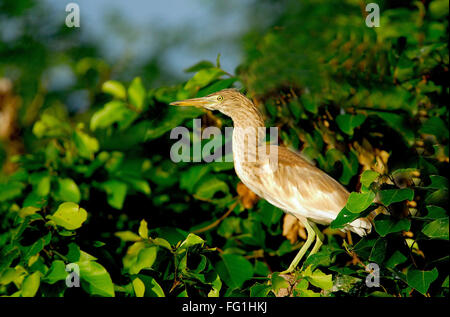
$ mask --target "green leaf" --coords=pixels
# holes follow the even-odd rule
[[[430,238],[435,239],[440,239],[449,240],[449,219],[450,218],[446,217],[445,218],[437,219],[431,222],[425,226],[423,227],[422,232],[423,233]]]
[[[448,15],[449,11],[449,2],[445,0],[434,0],[430,2],[429,7],[429,11],[431,15],[434,19],[439,19],[443,18]]]
[[[360,181],[362,185],[368,188],[377,178],[380,174],[378,172],[370,170],[366,170],[361,174]]]
[[[21,294],[22,297],[34,297],[36,294],[38,290],[40,285],[41,273],[39,272],[35,272],[32,274],[27,276],[24,280],[22,285]]]
[[[218,274],[216,272],[216,277],[211,284],[212,287],[209,293],[208,292],[208,297],[219,297],[221,288],[222,286],[222,282]]]
[[[211,62],[209,61],[203,60],[186,69],[184,69],[184,72],[189,73],[193,72],[197,72],[203,69],[212,68],[214,68],[215,65]]]
[[[169,250],[172,250],[172,248],[170,244],[167,240],[158,237],[154,239],[151,239],[151,242],[155,245],[163,247]]]
[[[343,227],[347,224],[350,223],[360,217],[360,213],[353,213],[349,211],[348,211],[346,207],[344,207],[339,213],[335,219],[331,222],[330,227],[333,229],[338,229]]]
[[[409,269],[406,275],[406,278],[408,285],[415,289],[419,292],[424,295],[427,293],[428,289],[432,282],[436,280],[438,276],[438,272],[437,268],[433,268],[433,270],[429,271],[423,271],[411,269]]]
[[[13,199],[23,194],[22,193],[22,192],[25,187],[24,183],[14,181],[9,183],[3,184],[0,183],[0,201],[5,201]]]
[[[320,250],[320,251],[314,254],[311,254],[305,261],[303,265],[307,267],[307,266],[312,265],[312,269],[317,268],[315,267],[320,266],[329,267],[330,266],[333,260],[334,254],[335,252],[333,252],[331,247],[329,246],[323,246]],[[341,251],[336,252],[338,253]]]
[[[183,249],[199,244],[202,244],[206,242],[203,239],[196,235],[192,233],[189,233],[189,234],[185,240],[183,241],[179,247],[180,250]]]
[[[395,130],[403,137],[407,144],[411,145],[414,143],[415,135],[411,129],[408,125],[407,120],[407,116],[400,115],[388,112],[375,111],[373,112],[369,112],[370,114],[374,114],[379,117],[387,123],[391,128]]]
[[[449,277],[447,274],[447,276],[441,286],[441,287],[445,288],[449,288]]]
[[[19,212],[19,216],[23,218],[27,218],[25,217],[36,214],[36,212],[40,210],[41,209],[31,206],[30,206],[22,208]]]
[[[444,139],[448,140],[449,136],[449,131],[444,121],[438,117],[432,117],[425,121],[419,131],[420,133],[425,134],[430,134],[435,136],[440,140],[444,140]]]
[[[157,124],[152,125],[146,128],[145,140],[150,140],[155,139],[161,136],[176,127],[182,124],[186,119],[190,119],[195,118],[204,113],[204,110],[194,107],[169,107],[166,111],[164,116],[158,120]]]
[[[99,187],[104,190],[107,194],[107,200],[109,205],[117,209],[122,209],[124,201],[126,197],[127,193],[127,186],[124,182],[112,179],[105,182],[99,184]]]
[[[300,297],[320,297],[320,293],[317,293],[313,291],[308,289],[309,285],[309,283],[307,279],[305,278],[300,279],[300,280],[295,287],[294,294],[295,296]],[[310,269],[309,271],[309,275],[311,273]]]
[[[404,263],[407,259],[408,258],[399,251],[397,249],[390,258],[386,261],[385,266],[389,268],[395,268],[395,266]]]
[[[380,215],[376,217],[375,222],[375,229],[378,234],[383,237],[390,233],[398,232],[403,231],[407,231],[410,229],[411,223],[408,219],[402,219],[398,220],[393,218],[393,217],[385,215]]]
[[[180,181],[180,188],[186,190],[190,193],[194,193],[194,191],[201,178],[209,173],[211,169],[210,164],[205,164],[203,165],[194,166],[185,171],[184,170],[181,174]]]
[[[81,198],[81,194],[79,189],[77,185],[72,179],[68,178],[58,178],[57,181],[58,186],[55,192],[55,198],[60,201],[64,201],[68,202],[79,203]]]
[[[130,268],[129,271],[130,274],[137,274],[143,269],[150,269],[154,263],[156,259],[158,248],[155,246],[148,246],[150,247],[145,247],[139,251],[139,252],[133,263]]]
[[[7,267],[0,275],[0,285],[7,285],[10,283],[22,278],[23,275],[26,275],[26,270],[21,267],[15,268]]]
[[[72,263],[80,261],[81,251],[78,245],[72,242],[68,244],[68,251],[66,256],[69,262],[73,262]]]
[[[142,83],[142,81],[140,77],[136,77],[131,83],[128,89],[128,93],[129,99],[132,105],[136,107],[139,110],[143,110],[145,103],[146,90],[145,89]]]
[[[52,215],[47,216],[48,219],[52,220],[59,226],[61,226],[68,230],[74,230],[80,228],[82,224],[87,218],[87,214],[86,210],[80,207],[76,204],[71,202],[66,202],[61,204],[60,204],[56,212]]]
[[[350,153],[349,151],[348,157],[344,156],[340,159],[341,164],[342,162],[343,169],[342,174],[339,179],[342,184],[347,185],[350,181],[353,176],[357,174],[359,166],[358,158],[357,157],[352,150]]]
[[[216,177],[210,177],[206,179],[202,181],[202,182],[198,187],[194,196],[199,199],[205,200],[209,200],[213,198],[215,194],[221,192],[226,195],[229,194],[229,190],[228,186],[225,182],[221,180]]]
[[[88,159],[93,159],[94,155],[99,149],[99,143],[97,139],[88,135],[88,134],[84,132],[79,130],[75,130],[73,134],[73,139],[79,155],[83,158]]]
[[[149,276],[138,274],[139,277],[143,282],[145,286],[145,297],[165,297],[164,291],[155,279]]]
[[[332,276],[333,275],[329,274],[328,275],[317,269],[313,272],[311,270],[311,266],[309,266],[302,274],[311,284],[315,286],[325,290],[329,290],[333,287]]]
[[[364,193],[351,192],[345,207],[347,210],[353,213],[359,213],[363,211],[369,207],[372,203],[373,202],[375,197],[375,193],[371,191]]]
[[[425,218],[432,219],[438,219],[442,218],[447,217],[447,213],[446,210],[440,207],[431,205],[429,205],[425,207],[428,211],[427,216],[426,214]]]
[[[439,189],[448,188],[448,186],[449,182],[447,178],[439,175],[430,175],[429,177],[431,181],[431,184],[426,187],[428,188]]]
[[[379,291],[374,291],[372,292],[367,296],[374,297],[392,297],[394,296],[385,292]]]
[[[448,189],[444,188],[446,189],[441,189],[437,190],[430,194],[425,198],[425,203],[429,205],[440,205],[445,206],[448,200]]]
[[[150,195],[151,191],[151,190],[150,186],[146,180],[130,177],[126,176],[128,177],[123,177],[122,179],[129,184],[131,188],[146,195]]]
[[[372,249],[369,259],[369,261],[372,261],[376,263],[381,264],[385,258],[387,246],[387,241],[383,238],[379,238],[376,242]]]
[[[305,93],[301,95],[300,99],[302,104],[306,110],[314,114],[315,114],[318,112],[319,104],[320,100],[318,100],[317,96],[309,93]]]
[[[222,70],[214,67],[215,68],[210,68],[202,69],[199,71],[185,84],[184,89],[188,91],[194,91],[199,89],[209,84],[216,79],[225,74],[226,73]]]
[[[45,137],[52,138],[64,137],[70,135],[71,129],[67,122],[58,117],[47,113],[43,113],[40,120],[35,123],[33,127],[33,133],[36,137],[41,138]]]
[[[386,206],[388,206],[393,203],[400,202],[406,200],[413,200],[414,196],[414,192],[412,189],[408,188],[404,188],[402,189],[396,189],[380,190],[379,193],[379,198],[381,202],[382,203]]]
[[[144,239],[148,239],[148,229],[147,222],[143,219],[142,221],[141,219],[139,230],[138,229],[139,236],[143,238]]]
[[[133,241],[133,242],[141,240],[142,238],[136,234],[130,231],[119,231],[121,232],[116,232],[114,235],[121,239],[123,241]]]
[[[91,118],[90,124],[90,128],[93,132],[98,129],[103,129],[108,127],[115,123],[119,123],[119,127],[124,128],[128,126],[137,116],[137,113],[127,108],[125,103],[117,100],[113,100],[104,105],[104,107],[93,114]]]
[[[124,86],[119,82],[114,80],[110,80],[105,82],[104,82],[102,86],[102,91],[115,97],[116,98],[121,99],[125,99],[126,97],[126,91]]]
[[[53,284],[61,280],[65,280],[68,275],[68,273],[65,269],[66,267],[63,261],[58,260],[54,260],[56,261],[53,261],[51,266],[43,279],[43,281],[49,284]]]
[[[267,297],[271,290],[272,290],[271,286],[264,284],[259,283],[255,283],[254,285],[250,287],[250,297]]]
[[[250,262],[240,255],[232,254],[222,254],[222,260],[216,264],[216,269],[219,274],[221,278],[230,288],[235,289],[241,288],[245,281],[249,280],[253,275],[253,267]]]
[[[238,80],[235,76],[231,78],[227,78],[222,80],[218,80],[204,88],[203,88],[197,93],[197,97],[202,97],[221,90],[232,86],[232,84]]]
[[[81,284],[86,291],[91,295],[96,295],[108,297],[113,297],[115,296],[113,283],[109,274],[104,267],[100,264],[94,261],[75,262],[79,266],[80,272],[80,278],[83,282]]]
[[[24,253],[23,251],[22,261],[25,262],[29,260],[29,258],[37,254],[42,251],[43,248],[50,243],[51,239],[52,236],[50,232],[45,235],[45,236],[40,238],[34,243],[30,246],[26,247],[24,247]]]
[[[136,297],[143,297],[145,292],[145,286],[143,282],[138,278],[134,278],[132,282],[133,288],[136,295]]]
[[[342,115],[338,115],[336,118],[336,122],[341,130],[345,133],[349,135],[353,135],[354,131],[355,128],[360,126],[361,125],[362,125],[366,118],[366,116],[361,114],[354,115],[348,114],[344,114]]]
[[[48,195],[50,191],[50,185],[51,179],[49,173],[46,171],[42,172],[40,172],[31,174],[30,177],[30,183],[33,184],[33,191],[36,195],[40,197],[44,197]]]
[[[278,272],[275,272],[272,274],[271,281],[272,288],[276,294],[279,290],[283,288],[288,288],[289,286],[289,284],[286,279],[281,276],[280,277]]]

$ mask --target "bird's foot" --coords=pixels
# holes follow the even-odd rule
[[[297,266],[289,266],[289,268],[279,273],[281,275],[287,275],[295,273]],[[301,267],[300,270],[301,272]]]
[[[289,267],[288,269],[281,272],[280,271],[280,275],[285,275],[293,273],[295,269],[295,267]]]

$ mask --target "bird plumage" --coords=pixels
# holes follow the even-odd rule
[[[232,89],[218,92],[226,100],[230,100],[232,95],[233,102],[236,106],[227,108],[225,113],[232,118],[234,124],[233,139],[233,154],[235,169],[238,176],[245,185],[258,195],[284,211],[298,217],[302,217],[323,225],[329,225],[336,217],[345,205],[350,193],[338,182],[321,170],[311,164],[300,155],[285,147],[265,144],[265,125],[261,114],[255,105],[247,98],[236,90]],[[361,236],[370,233],[372,225],[366,218],[359,218],[343,229],[352,231]],[[264,152],[269,155],[257,155]],[[260,151],[260,147],[267,149]]]
[[[256,162],[241,161],[238,156],[235,160],[235,171],[244,184],[259,196],[286,212],[298,217],[306,218],[318,224],[327,225],[331,223],[346,204],[349,194],[345,188],[331,177],[305,160],[297,154],[285,147],[278,147],[276,151],[272,150],[265,160]],[[367,219],[359,218],[344,228],[363,236],[371,231],[371,224]],[[275,168],[271,168],[269,160],[273,159],[273,155],[278,155]],[[262,172],[254,173],[255,169]]]
[[[323,236],[313,223],[329,225],[336,217],[346,204],[349,194],[345,188],[330,176],[310,163],[300,155],[285,147],[266,143],[266,133],[264,121],[262,115],[254,103],[235,89],[225,89],[202,98],[195,98],[171,103],[172,105],[201,107],[211,110],[218,110],[232,118],[234,126],[232,145],[235,171],[242,182],[256,194],[287,213],[292,214],[304,224],[308,232],[307,240],[285,273],[292,272],[316,237],[316,242],[310,254],[316,253],[322,244]],[[372,226],[368,219],[360,218],[347,225],[343,230],[350,230],[361,236],[370,233]]]

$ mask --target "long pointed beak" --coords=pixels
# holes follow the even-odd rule
[[[178,101],[177,101],[170,103],[170,105],[179,106],[191,106],[200,107],[202,108],[210,103],[211,102],[207,99],[205,98],[191,98],[193,99],[189,99]]]

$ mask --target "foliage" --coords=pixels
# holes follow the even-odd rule
[[[404,5],[383,5],[381,28],[352,27],[365,23],[358,1],[346,0],[338,7],[326,1],[288,2],[275,26],[261,33],[249,33],[245,39],[246,57],[236,76],[225,73],[218,63],[202,61],[187,70],[194,75],[187,82],[171,87],[147,88],[139,76],[127,83],[110,78],[107,64],[99,59],[83,58],[73,64],[81,83],[92,70],[97,81],[88,88],[92,95],[90,109],[82,115],[69,114],[56,95],[42,96],[40,91],[26,94],[46,98],[36,120],[30,119],[26,153],[10,159],[18,168],[0,181],[0,294],[7,296],[60,296],[81,295],[104,296],[259,296],[448,296],[448,138],[448,113],[445,102],[448,97],[448,2],[436,0]],[[232,126],[229,118],[197,109],[167,106],[172,101],[208,94],[239,82],[265,113],[267,125],[280,127],[281,142],[303,153],[352,192],[346,206],[325,232],[326,240],[320,251],[309,257],[291,281],[278,273],[286,268],[302,242],[292,244],[283,237],[282,212],[265,201],[254,201],[248,192],[236,190],[239,182],[231,163],[223,162],[183,162],[175,163],[170,160],[171,128],[187,125],[194,143],[192,119],[201,118],[210,125]],[[373,233],[354,242],[343,238],[337,229],[360,217],[375,215]],[[370,289],[365,283],[369,262],[380,266],[380,287]],[[67,267],[71,263],[78,264],[81,288],[66,287]]]

